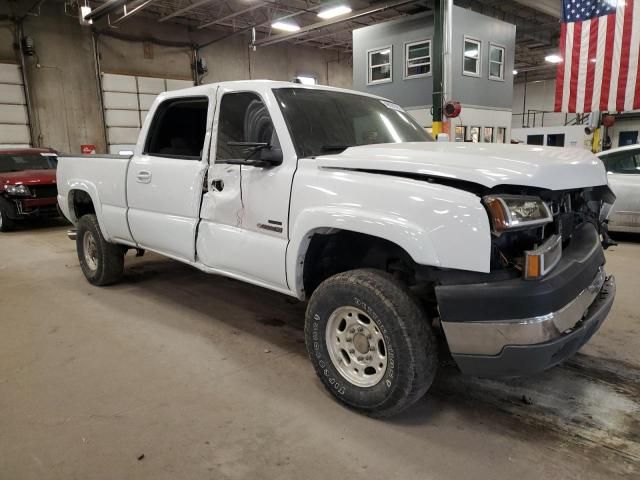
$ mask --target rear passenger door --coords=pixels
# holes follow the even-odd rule
[[[195,235],[203,190],[203,184],[208,163],[208,154],[211,137],[211,121],[215,104],[215,89],[210,89],[208,95],[169,97],[160,102],[150,114],[145,123],[146,138],[139,140],[134,157],[130,163],[127,177],[128,219],[132,236],[139,246],[176,258],[189,261],[195,261]]]

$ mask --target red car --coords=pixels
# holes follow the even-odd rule
[[[28,148],[24,149],[0,150],[0,231],[5,232],[12,229],[17,221],[37,217],[51,217],[58,216],[56,178],[57,154],[53,149]]]

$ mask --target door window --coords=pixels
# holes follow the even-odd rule
[[[496,143],[505,143],[506,141],[506,127],[497,127],[496,134]]]
[[[471,126],[469,132],[469,140],[474,143],[476,143],[480,142],[480,127],[478,126]]]
[[[206,130],[208,103],[207,97],[188,97],[167,100],[160,104],[156,111],[147,136],[144,153],[148,155],[191,160],[201,160]]]
[[[221,99],[216,152],[216,158],[220,160],[241,159],[247,158],[250,153],[247,146],[228,145],[229,143],[242,142],[266,143],[275,149],[280,148],[279,141],[272,121],[267,108],[263,101],[257,94],[250,92],[226,93]]]
[[[484,127],[483,132],[483,142],[488,143],[492,143],[493,141],[493,136],[494,128],[492,127]]]
[[[640,150],[631,150],[633,151],[628,151],[613,153],[602,158],[607,171],[611,173],[632,174],[636,174],[640,175]]]

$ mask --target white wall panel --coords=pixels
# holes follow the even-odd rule
[[[140,129],[138,128],[116,127],[111,127],[107,129],[109,144],[134,144],[137,142],[138,136]]]
[[[30,141],[30,133],[28,125],[18,125],[2,124],[0,127],[0,143],[15,144],[28,144]]]
[[[18,105],[0,104],[0,124],[15,124],[28,125],[28,117],[27,110],[25,105]]]
[[[152,94],[140,94],[139,97],[139,102],[140,110],[144,110],[148,111],[153,103],[157,96],[158,95]]]
[[[19,65],[12,64],[0,63],[0,83],[22,85],[22,79]]]
[[[0,83],[0,103],[11,104],[18,104],[22,105],[25,104],[25,99],[22,85],[8,84],[4,84]]]
[[[136,77],[134,76],[110,74],[103,74],[102,81],[102,87],[105,92],[114,92],[137,93]]]
[[[138,99],[136,93],[124,93],[105,91],[103,97],[104,108],[108,110],[110,109],[121,110],[131,110],[138,111]]]
[[[140,125],[138,112],[134,110],[105,110],[105,120],[107,127],[139,127]]]
[[[167,91],[169,91],[187,88],[192,87],[194,86],[193,81],[167,79],[166,81],[166,85]]]
[[[165,79],[160,78],[142,77],[137,77],[138,85],[138,92],[148,94],[158,94],[163,92],[166,90]]]

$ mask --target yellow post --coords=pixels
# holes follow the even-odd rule
[[[440,121],[433,121],[432,124],[432,135],[435,139],[440,132],[441,134],[443,129],[442,126],[442,122]]]

